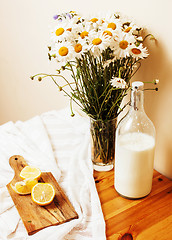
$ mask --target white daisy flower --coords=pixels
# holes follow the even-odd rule
[[[78,17],[73,17],[75,18],[72,18],[67,21],[68,20],[62,20],[64,21],[60,22],[57,24],[56,25],[51,32],[52,33],[51,36],[52,41],[57,42],[67,41],[71,41],[77,37],[77,34],[75,30],[75,26],[77,26],[76,22],[77,22]]]
[[[115,34],[114,30],[105,28],[104,30],[103,28],[103,35],[106,36],[112,37],[116,35]]]
[[[72,45],[70,43],[66,42],[61,42],[63,43],[57,43],[55,44],[53,49],[51,50],[50,54],[56,56],[57,61],[62,63],[63,64],[68,62],[69,61],[73,60],[74,56],[74,49]]]
[[[119,58],[123,58],[129,56],[129,49],[130,45],[134,43],[135,41],[135,40],[134,36],[126,34],[126,33],[121,32],[121,34],[119,31],[119,35],[116,37],[115,41],[114,52],[118,59]]]
[[[106,35],[105,37],[102,32],[100,32],[90,31],[89,38],[89,43],[90,49],[92,52],[94,56],[99,56],[101,52],[102,53],[109,45],[109,39]]]
[[[115,77],[113,78],[112,78],[110,82],[113,87],[116,88],[125,89],[127,86],[126,81],[125,83],[124,79]]]
[[[135,24],[131,22],[132,23],[128,23],[125,25],[123,25],[123,30],[125,33],[136,34],[138,33],[137,30],[138,29],[140,28]]]
[[[113,16],[105,18],[104,23],[104,24],[108,30],[114,30],[112,31],[121,30],[122,29],[122,25],[119,19],[115,18],[114,15]]]
[[[139,33],[141,33],[142,29],[142,27],[140,27],[135,23],[134,19],[129,18],[131,19],[127,18],[129,17],[124,16],[122,19],[121,17],[122,29],[125,33],[133,34],[134,35],[138,35],[138,30],[139,28]]]
[[[66,22],[62,22],[59,26],[59,24],[56,26],[54,28],[51,32],[52,33],[51,38],[53,42],[58,42],[63,41],[71,35],[71,32],[72,28],[70,24]]]
[[[81,58],[81,55],[88,51],[89,47],[86,41],[84,40],[86,39],[79,39],[73,44],[74,52],[74,57],[79,58]]]
[[[80,37],[81,38],[83,39],[89,35],[90,31],[94,29],[93,24],[90,22],[83,22],[79,24],[77,24],[75,25],[75,29],[77,32],[77,33]]]
[[[111,25],[108,24],[110,23],[105,22],[101,27],[100,31],[103,32],[104,37],[105,36],[112,37],[116,37],[117,33],[119,30],[119,28],[114,28],[113,30],[113,26],[111,27],[107,27]],[[113,24],[112,21],[110,24]]]
[[[104,22],[102,18],[99,14],[92,14],[89,16],[89,20],[88,21],[93,25],[94,29],[99,29]]]
[[[133,44],[129,46],[129,51],[130,55],[136,59],[136,60],[141,59],[148,57],[149,53],[148,55],[148,51],[146,47],[143,47],[143,44],[141,44],[138,46],[137,46],[134,44]]]

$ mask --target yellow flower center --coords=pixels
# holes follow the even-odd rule
[[[110,31],[106,30],[103,32],[103,35],[107,35],[112,36],[112,33]]]
[[[88,32],[87,31],[83,31],[83,33],[82,31],[80,35],[82,39],[84,39],[87,35],[88,37]]]
[[[123,40],[119,43],[119,47],[122,49],[126,49],[128,46],[128,42],[124,40]]]
[[[66,47],[61,47],[59,50],[59,55],[62,56],[66,56],[68,53],[68,48]]]
[[[126,28],[124,32],[128,33],[132,28],[133,27],[130,27]]]
[[[94,40],[93,38],[92,44],[94,45],[98,45],[102,43],[102,40],[99,38],[95,38]]]
[[[134,48],[131,50],[133,54],[138,55],[141,53],[141,50],[137,48]]]
[[[112,28],[114,31],[116,28],[116,24],[112,22],[110,23],[109,23],[107,27],[110,28]]]
[[[63,34],[64,33],[64,29],[62,28],[58,28],[55,33],[56,33],[56,36],[59,36]]]
[[[82,50],[82,45],[80,44],[76,44],[74,48],[75,52],[78,53]]]
[[[90,21],[94,23],[95,23],[99,20],[96,18],[92,18]]]

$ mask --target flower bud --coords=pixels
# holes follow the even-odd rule
[[[155,79],[154,82],[155,85],[159,83],[159,79]]]
[[[38,77],[38,81],[41,81],[42,79],[42,77]]]
[[[31,78],[29,79],[34,80],[34,77],[32,76],[29,77]]]
[[[151,34],[150,36],[150,40],[156,40],[154,36]]]
[[[58,19],[59,15],[56,15],[54,16],[53,17],[54,20]]]
[[[48,52],[48,57],[51,62],[51,56]]]

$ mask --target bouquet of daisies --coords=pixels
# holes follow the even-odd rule
[[[121,16],[119,13],[115,13],[102,16],[83,17],[72,11],[54,16],[54,27],[51,32],[51,42],[49,46],[49,60],[54,59],[58,62],[59,68],[56,74],[38,74],[32,77],[38,76],[38,80],[42,80],[42,78],[50,77],[58,87],[60,91],[62,91],[71,99],[71,112],[73,117],[72,103],[73,101],[90,117],[91,121],[90,129],[92,137],[92,160],[94,164],[103,165],[113,165],[115,149],[115,140],[116,120],[118,116],[127,104],[121,107],[121,103],[130,88],[130,79],[136,72],[140,65],[140,61],[148,56],[147,48],[142,45],[147,35],[143,40],[142,35],[142,28],[138,26],[132,21],[126,17]],[[71,79],[67,79],[63,74],[63,70],[71,72]]]
[[[114,13],[106,16],[83,17],[72,11],[70,12],[54,16],[55,21],[55,25],[51,33],[51,42],[49,47],[49,59],[56,59],[60,66],[55,75],[49,75],[39,76],[39,81],[44,77],[50,77],[59,88],[59,90],[64,92],[72,101],[76,102],[85,113],[93,119],[106,121],[117,117],[122,110],[121,105],[122,100],[127,93],[130,86],[130,79],[137,70],[139,66],[140,60],[146,58],[148,54],[147,48],[143,46],[142,28],[137,26],[134,22],[130,20],[126,17],[122,17],[119,13]],[[62,74],[63,70],[70,71],[73,81],[67,80]],[[56,77],[62,77],[66,83],[62,86]]]

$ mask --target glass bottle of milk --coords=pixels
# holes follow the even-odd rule
[[[116,136],[115,159],[115,189],[121,196],[132,199],[136,199],[144,197],[148,195],[151,191],[152,186],[153,170],[154,161],[155,139],[155,129],[153,124],[146,114],[144,110],[144,84],[141,82],[133,82],[131,92],[131,104],[130,109],[127,114],[119,123],[117,129]]]

